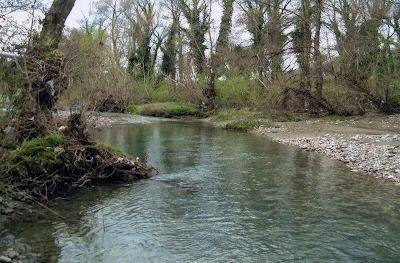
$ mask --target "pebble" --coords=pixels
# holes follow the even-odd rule
[[[7,250],[7,253],[6,253],[9,258],[13,259],[18,257],[19,255],[19,254],[15,249],[11,248]]]
[[[0,256],[0,262],[3,263],[10,263],[13,261],[8,257],[4,256]]]
[[[281,143],[295,145],[307,151],[314,151],[324,153],[331,158],[336,159],[345,163],[354,171],[358,171],[384,178],[400,183],[400,147],[386,144],[389,143],[396,143],[400,142],[400,135],[386,134],[388,135],[357,135],[348,139],[344,137],[323,136],[311,138],[279,139],[275,140]],[[366,141],[374,141],[377,143],[366,143]]]

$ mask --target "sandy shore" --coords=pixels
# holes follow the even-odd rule
[[[280,143],[294,145],[308,151],[314,151],[323,153],[332,158],[344,162],[354,171],[393,181],[400,185],[400,115],[384,116],[374,115],[376,116],[367,116],[338,121],[310,120],[298,122],[276,123],[277,128],[258,128],[254,133],[268,137]]]

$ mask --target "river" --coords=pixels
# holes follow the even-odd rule
[[[68,199],[56,201],[52,208],[65,218],[44,217],[39,222],[16,224],[8,231],[22,241],[30,244],[44,255],[48,262],[250,262],[397,262],[400,258],[400,195],[399,186],[353,173],[343,164],[329,159],[320,154],[306,152],[250,134],[223,130],[196,123],[173,122],[154,118],[130,117],[116,126],[95,130],[96,138],[119,147],[134,157],[139,157],[156,168],[160,174],[150,179],[127,185],[86,189],[74,194]]]

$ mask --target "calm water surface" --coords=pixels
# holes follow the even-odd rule
[[[47,256],[47,261],[72,262],[307,262],[400,262],[400,187],[351,173],[344,165],[318,154],[305,152],[248,134],[226,131],[197,124],[168,122],[145,118],[129,121],[141,123],[120,125],[95,131],[96,137],[121,148],[129,154],[140,157],[158,169],[160,174],[152,179],[118,187],[105,187],[82,191],[72,196],[69,201],[58,201],[54,208],[66,219],[44,219],[34,226],[27,223],[15,226],[9,232],[31,244]]]

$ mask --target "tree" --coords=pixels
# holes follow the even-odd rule
[[[287,41],[287,37],[284,33],[285,29],[284,22],[284,14],[290,1],[278,0],[242,0],[238,2],[244,15],[244,22],[248,31],[252,37],[252,46],[255,57],[256,65],[259,78],[266,77],[268,72],[271,79],[275,79],[282,71],[284,50]]]
[[[32,92],[31,96],[36,99],[37,104],[40,109],[46,111],[51,111],[57,101],[59,93],[63,90],[60,88],[62,83],[54,83],[60,78],[60,67],[62,67],[62,56],[58,51],[58,47],[61,40],[65,22],[75,3],[75,0],[68,0],[64,1],[60,0],[55,0],[46,14],[42,22],[43,26],[39,36],[28,49],[26,54],[28,67],[27,70],[31,85],[30,83]],[[38,62],[44,66],[38,68],[37,66]]]
[[[333,14],[329,24],[330,29],[334,32],[337,44],[337,50],[339,54],[339,74],[340,78],[349,89],[365,94],[381,109],[385,108],[386,102],[371,92],[368,87],[368,82],[375,73],[382,57],[380,29],[390,9],[390,2],[378,0],[356,2],[358,1],[341,0],[332,3],[331,8]]]
[[[223,0],[223,11],[219,30],[218,37],[216,44],[216,53],[219,53],[223,51],[228,49],[229,42],[229,38],[231,31],[232,26],[232,22],[233,8],[234,0]]]
[[[132,45],[128,61],[128,71],[137,79],[148,80],[153,75],[154,71],[153,57],[151,45],[151,41],[158,26],[156,19],[155,4],[150,0],[144,0],[137,2],[133,2],[134,14],[128,16],[132,26],[131,36],[132,40]]]
[[[223,63],[223,59],[224,53],[226,54],[229,50],[229,39],[232,27],[232,22],[233,8],[234,0],[223,0],[223,11],[220,24],[218,36],[216,43],[215,52],[212,58],[213,67],[215,71],[219,71]]]
[[[300,86],[306,89],[311,90],[311,70],[310,65],[312,42],[312,37],[311,24],[312,20],[311,15],[311,4],[310,0],[301,0],[297,15],[295,19],[295,29],[292,34],[293,40],[293,48],[296,55],[300,73]]]
[[[163,54],[161,67],[161,71],[175,81],[176,75],[176,68],[177,70],[176,61],[176,57],[178,52],[177,47],[177,43],[180,31],[180,16],[181,12],[179,3],[175,0],[168,0],[164,5],[168,8],[172,21],[169,27],[167,39],[163,48]]]
[[[321,32],[322,20],[321,15],[322,17],[323,7],[324,3],[323,0],[315,0],[315,17],[314,21],[315,27],[315,33],[313,42],[314,46],[313,58],[314,64],[314,72],[315,86],[316,94],[317,98],[321,99],[322,97],[323,81],[323,72],[322,57],[320,47],[320,38]]]
[[[200,74],[204,73],[205,61],[205,53],[206,47],[205,43],[206,33],[208,32],[210,24],[210,15],[208,11],[209,6],[206,0],[180,0],[181,9],[189,25],[189,28],[184,30],[188,36],[191,53],[196,71],[196,73]]]

